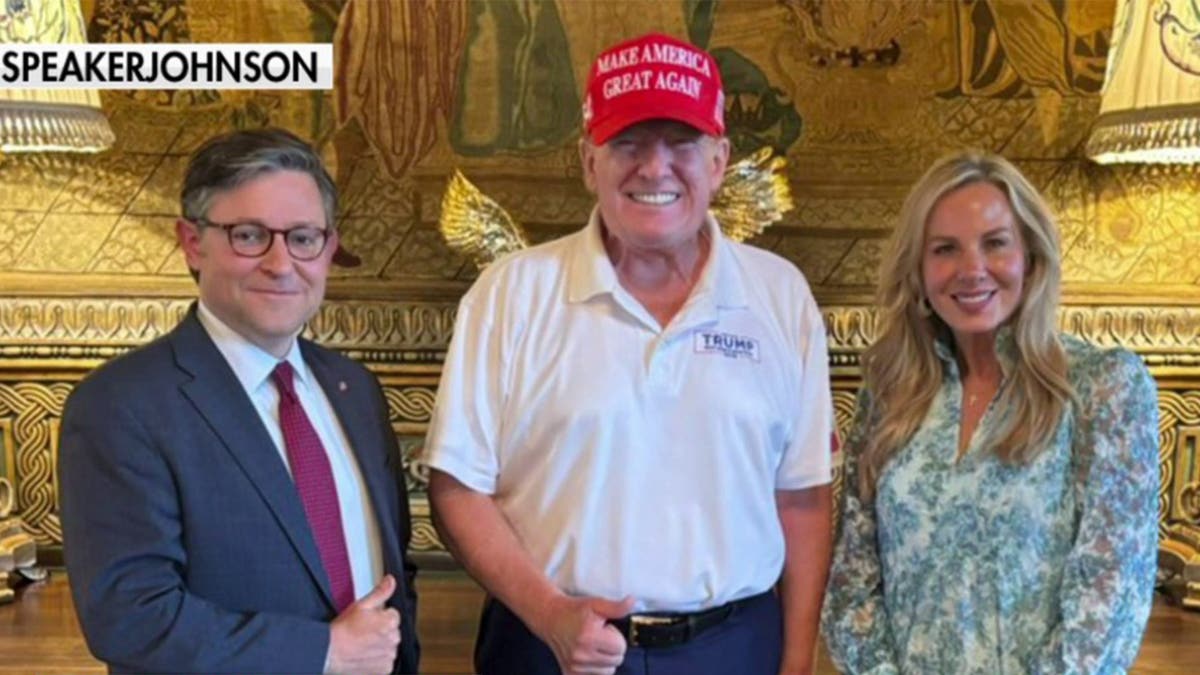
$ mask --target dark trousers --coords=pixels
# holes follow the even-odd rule
[[[629,648],[616,675],[776,675],[780,664],[782,649],[782,623],[779,599],[772,593],[767,593],[734,611],[726,620],[682,645],[662,648]],[[505,606],[489,597],[485,602],[475,649],[475,669],[483,675],[558,675],[560,671],[551,649],[527,629],[523,622]]]

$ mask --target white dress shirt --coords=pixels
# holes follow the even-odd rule
[[[293,341],[285,358],[295,370],[294,389],[327,454],[336,487],[356,599],[367,595],[383,576],[383,566],[379,528],[366,486],[348,440],[324,391],[304,361],[297,340]],[[278,413],[279,392],[269,377],[280,360],[249,341],[220,320],[200,301],[197,314],[199,320],[229,365],[253,403],[286,468],[291,472]]]

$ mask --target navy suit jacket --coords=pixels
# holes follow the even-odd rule
[[[65,558],[78,615],[90,650],[113,671],[321,673],[330,643],[329,623],[336,615],[328,580],[295,486],[251,400],[196,317],[194,307],[170,334],[104,365],[81,382],[67,401],[60,438],[59,475]],[[401,612],[402,638],[396,672],[416,672],[420,652],[415,631],[414,566],[406,554],[410,536],[410,516],[399,451],[378,381],[362,365],[301,339],[302,355],[327,395],[355,454],[379,524],[384,568],[399,582],[391,604]]]

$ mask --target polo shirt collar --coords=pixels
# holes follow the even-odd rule
[[[568,258],[568,301],[573,303],[584,302],[602,294],[614,294],[621,284],[603,243],[603,228],[598,207],[592,209],[587,225],[573,243]],[[704,225],[708,230],[712,247],[700,276],[689,298],[711,297],[717,308],[742,308],[748,305],[745,288],[733,249],[734,244],[726,238],[712,215],[708,214]]]

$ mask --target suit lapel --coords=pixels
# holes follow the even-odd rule
[[[399,575],[397,580],[402,583],[402,563],[400,557],[395,511],[390,502],[396,493],[387,483],[394,478],[388,463],[400,460],[386,457],[387,442],[379,437],[380,424],[370,412],[375,408],[372,391],[360,391],[347,385],[348,377],[339,373],[336,365],[324,356],[321,350],[305,340],[301,340],[301,348],[306,362],[323,389],[349,442],[367,489],[377,522],[383,550],[385,569]]]
[[[187,316],[170,335],[177,365],[192,378],[180,385],[182,392],[221,440],[225,448],[259,492],[322,592],[330,608],[334,608],[330,586],[304,510],[293,481],[253,404],[223,357],[199,322],[194,304]]]

